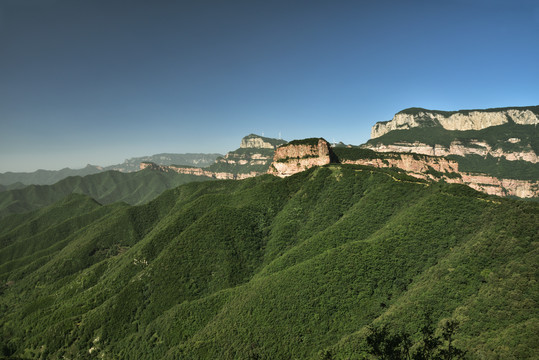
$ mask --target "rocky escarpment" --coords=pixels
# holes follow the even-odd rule
[[[435,156],[447,156],[454,155],[459,156],[478,155],[484,157],[491,156],[495,158],[504,158],[510,161],[520,160],[529,162],[534,164],[539,162],[539,157],[529,144],[525,145],[517,151],[511,151],[505,150],[498,146],[493,146],[484,141],[476,140],[465,141],[455,140],[448,145],[438,144],[431,145],[419,141],[411,142],[397,142],[390,144],[378,143],[365,145],[365,147],[378,152],[396,152],[411,153]],[[517,138],[511,138],[509,142],[514,144],[521,141]]]
[[[149,169],[165,172],[175,172],[181,174],[193,175],[198,176],[211,178],[223,180],[240,180],[260,175],[260,173],[256,172],[250,172],[237,174],[225,172],[218,172],[207,170],[203,168],[191,167],[172,165],[158,165],[154,163],[148,162],[142,162],[140,165],[140,170]]]
[[[280,139],[276,139],[259,136],[254,134],[249,135],[244,137],[241,142],[240,149],[270,149],[274,150],[281,145],[286,144],[286,141]]]
[[[372,129],[372,138],[361,147],[381,153],[407,153],[449,158],[459,164],[460,180],[451,179],[451,182],[460,181],[474,188],[492,194],[504,196],[508,195],[522,197],[538,197],[539,159],[539,144],[536,125],[539,121],[539,105],[529,107],[520,107],[450,112],[413,108],[404,110],[395,115],[392,121],[375,124]]]
[[[378,168],[396,168],[402,170],[411,176],[418,178],[427,180],[440,181],[442,180],[448,183],[455,183],[468,185],[472,188],[490,195],[505,196],[514,196],[522,198],[531,198],[539,196],[539,182],[531,180],[507,179],[499,178],[485,174],[460,171],[458,162],[444,157],[430,156],[405,153],[382,153],[370,152],[364,149],[356,150],[356,154],[354,154],[354,149],[335,149],[341,163],[346,164],[353,164],[377,167]],[[360,151],[359,156],[355,155]]]
[[[230,152],[223,156],[217,158],[212,165],[202,168],[187,166],[176,165],[158,166],[150,162],[142,162],[139,169],[144,169],[149,168],[160,171],[171,171],[184,174],[209,177],[219,179],[230,179],[239,180],[263,174],[267,172],[273,158],[274,150],[277,146],[287,143],[284,140],[268,138],[250,134],[242,139],[240,148]]]
[[[291,141],[291,142],[276,149],[268,173],[274,175],[281,177],[286,177],[305,170],[315,166],[320,166],[328,164],[335,159],[329,143],[324,138],[310,138],[308,139]]]
[[[416,108],[412,108],[404,110],[396,114],[391,121],[377,123],[372,127],[371,134],[371,139],[377,138],[394,130],[405,130],[417,127],[429,127],[440,126],[447,130],[456,130],[460,131],[473,130],[479,130],[512,122],[521,125],[535,125],[539,123],[539,106],[533,107],[523,107],[477,110],[464,110],[452,112],[431,110]]]

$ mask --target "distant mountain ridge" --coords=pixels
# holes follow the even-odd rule
[[[140,170],[140,163],[146,161],[155,163],[159,165],[187,165],[200,167],[204,167],[213,163],[221,154],[213,153],[188,153],[182,154],[162,153],[149,156],[129,158],[120,164],[103,167],[89,164],[85,167],[81,169],[74,169],[66,168],[59,170],[38,170],[34,172],[12,172],[0,173],[0,185],[11,185],[16,183],[20,183],[26,185],[51,185],[70,176],[84,176],[94,174],[105,171],[114,170],[122,172],[132,172]],[[3,191],[1,187],[0,191]]]
[[[149,162],[143,162],[139,165],[141,169],[151,168],[157,170],[169,172],[170,171],[184,174],[204,176],[220,179],[230,179],[239,180],[264,174],[266,174],[273,159],[273,155],[276,148],[287,143],[285,140],[265,137],[254,134],[250,134],[241,139],[240,148],[229,152],[224,156],[216,158],[213,164],[203,168],[195,168],[191,166],[182,166],[174,165],[164,166]]]
[[[31,211],[47,206],[61,200],[72,193],[84,194],[91,197],[101,204],[108,204],[116,202],[123,202],[133,205],[144,203],[153,199],[166,190],[188,182],[212,180],[208,177],[153,171],[143,171],[124,173],[110,170],[82,177],[78,176],[71,176],[51,185],[31,185],[21,188],[0,192],[0,218],[13,214]]]

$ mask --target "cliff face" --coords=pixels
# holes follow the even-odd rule
[[[408,109],[396,114],[391,121],[385,122],[378,122],[372,127],[371,134],[371,139],[377,138],[393,130],[405,130],[416,127],[422,127],[441,126],[447,130],[456,130],[460,131],[471,130],[479,130],[511,122],[522,125],[534,125],[539,123],[539,116],[534,107],[529,109],[523,108],[507,108],[496,111],[488,110],[481,110],[450,112],[433,111],[424,109]]]
[[[366,145],[366,147],[378,152],[399,152],[420,154],[434,156],[444,156],[455,155],[459,156],[478,155],[483,157],[490,156],[497,158],[504,158],[510,161],[521,160],[533,163],[539,163],[539,158],[532,148],[528,145],[518,151],[505,151],[498,147],[493,147],[484,141],[475,140],[464,142],[457,140],[451,142],[449,146],[445,146],[440,144],[431,145],[420,142],[398,142],[391,144],[386,144],[380,143],[373,145]],[[509,139],[514,143],[518,143],[521,139],[515,138]]]
[[[361,147],[381,153],[406,153],[440,157],[449,157],[460,165],[459,178],[443,179],[449,182],[461,182],[486,193],[503,196],[538,197],[539,159],[536,126],[539,122],[539,106],[477,110],[467,110],[450,112],[412,108],[397,113],[391,121],[378,123],[373,126],[371,133],[372,138]],[[408,171],[402,164],[393,164]]]
[[[267,173],[281,177],[286,177],[305,170],[315,166],[321,166],[331,163],[332,155],[330,145],[327,141],[321,138],[314,138],[297,141],[293,141],[286,145],[277,148],[274,154],[272,163]]]
[[[250,134],[242,139],[241,143],[240,148],[245,149],[270,149],[275,150],[277,147],[286,143],[286,141],[280,139],[276,139],[268,138],[260,136],[254,134]]]
[[[250,134],[242,139],[240,148],[234,151],[228,152],[225,156],[217,158],[211,166],[200,168],[190,166],[168,165],[164,166],[155,164],[151,162],[141,162],[140,169],[150,168],[154,170],[169,172],[170,171],[185,174],[221,179],[230,179],[239,180],[260,175],[266,173],[273,158],[274,150],[277,146],[287,142],[283,140],[268,138]]]
[[[504,196],[514,196],[522,198],[528,198],[539,197],[539,181],[511,179],[502,179],[492,176],[484,174],[463,172],[459,170],[459,166],[458,162],[441,157],[428,156],[412,154],[384,153],[378,158],[367,158],[351,160],[341,159],[341,163],[346,164],[354,164],[372,166],[379,168],[397,168],[403,170],[409,175],[421,179],[438,181],[442,180],[448,183],[455,183],[467,185],[474,189],[491,195]]]
[[[260,175],[260,173],[256,172],[251,172],[239,174],[230,173],[226,172],[216,172],[207,170],[203,168],[189,167],[180,166],[172,165],[157,165],[153,163],[144,162],[140,164],[140,170],[149,169],[165,172],[175,172],[181,174],[185,174],[199,176],[224,180],[240,180]]]

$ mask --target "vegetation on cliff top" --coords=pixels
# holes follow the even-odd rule
[[[281,146],[294,145],[304,145],[317,146],[320,140],[322,140],[327,142],[325,139],[321,138],[304,138],[306,139],[293,140],[286,144]]]
[[[440,114],[445,117],[449,117],[454,114],[460,114],[467,115],[472,112],[498,112],[510,110],[529,110],[534,113],[539,115],[539,105],[537,106],[511,107],[494,108],[480,109],[475,109],[452,111],[432,110],[416,107],[408,108],[400,111],[396,114],[404,114],[417,115],[421,112],[425,112],[429,113]]]
[[[287,141],[282,139],[271,138],[258,135],[254,134],[249,134],[243,138],[243,140],[247,140],[253,138],[259,138],[263,140],[265,142],[269,143],[274,146],[277,147],[279,146],[287,143]]]
[[[413,143],[418,142],[433,146],[437,144],[447,147],[454,141],[459,141],[466,145],[470,145],[475,141],[484,141],[492,147],[501,149],[505,151],[523,151],[531,148],[534,152],[539,153],[539,137],[535,125],[519,125],[508,123],[498,126],[494,126],[479,130],[455,131],[445,129],[441,127],[417,127],[404,130],[393,130],[377,138],[368,140],[367,144],[374,146],[378,144],[397,144],[401,142]],[[512,138],[517,138],[521,140],[515,144],[507,141]]]
[[[412,349],[421,348],[423,339],[422,329],[432,324],[435,334],[442,333],[447,320],[461,323],[453,339],[455,347],[466,350],[470,358],[534,358],[539,350],[537,263],[536,241],[539,227],[539,204],[489,197],[464,186],[420,182],[392,171],[359,166],[330,165],[311,169],[284,179],[266,175],[242,181],[221,181],[190,183],[170,190],[143,206],[119,204],[103,206],[83,195],[72,195],[62,202],[40,210],[0,220],[0,349],[6,357],[41,358],[182,358],[259,359],[331,357],[335,359],[363,359],[373,354],[367,339],[373,330],[385,325],[391,334],[408,333]],[[432,315],[426,324],[424,313]]]

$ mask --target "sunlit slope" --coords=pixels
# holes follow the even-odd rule
[[[219,181],[187,184],[168,191],[147,204],[133,207],[120,204],[105,207],[80,194],[34,213],[10,216],[11,226],[0,229],[3,293],[0,299],[3,348],[6,355],[55,358],[67,357],[170,358],[202,359],[213,358],[318,358],[322,351],[330,350],[335,358],[362,358],[366,327],[374,323],[388,323],[394,329],[403,329],[417,337],[425,312],[430,313],[435,323],[444,318],[456,318],[461,324],[455,342],[473,357],[532,358],[538,349],[537,232],[539,228],[539,204],[488,197],[466,187],[420,182],[401,174],[364,167],[335,165],[314,169],[283,179],[265,176],[239,181]]]

